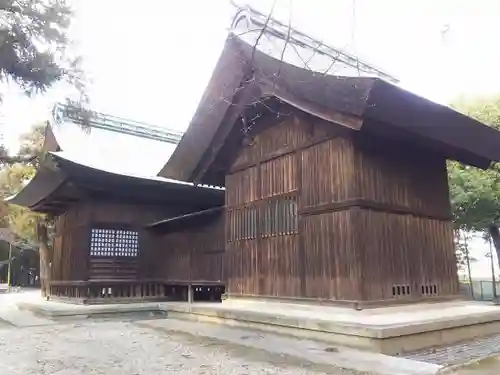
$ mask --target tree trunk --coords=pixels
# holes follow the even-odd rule
[[[500,269],[500,231],[497,225],[495,224],[491,224],[489,228],[489,231],[496,251],[497,257],[497,263]]]
[[[37,235],[39,244],[40,264],[40,278],[41,290],[42,296],[48,299],[50,292],[51,264],[51,257],[50,248],[48,242],[48,234],[47,227],[46,223],[42,221],[44,219],[40,219],[37,224]]]

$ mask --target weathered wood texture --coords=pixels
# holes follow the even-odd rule
[[[121,230],[131,230],[138,233],[139,243],[139,250],[137,256],[123,257],[102,257],[94,256],[90,257],[90,268],[89,279],[95,279],[111,278],[118,279],[131,279],[150,278],[154,272],[155,262],[154,251],[147,231],[143,229],[143,225],[172,216],[178,215],[181,211],[167,207],[150,206],[131,204],[108,203],[101,201],[94,201],[88,205],[89,213],[90,227],[95,228],[106,228],[108,227]]]
[[[383,300],[394,298],[420,298],[453,295],[458,294],[458,285],[456,263],[454,251],[450,203],[445,159],[435,154],[423,152],[407,144],[398,146],[374,141],[364,138],[355,141],[356,179],[359,197],[368,204],[361,207],[354,217],[356,248],[362,249],[360,262],[363,274],[362,299]]]
[[[77,280],[81,281],[110,279],[121,280],[147,278],[151,278],[155,271],[156,260],[149,233],[142,228],[147,223],[184,213],[179,208],[171,209],[164,207],[111,203],[100,200],[86,200],[74,205],[65,213],[57,217],[55,223],[55,235],[53,241],[54,250],[52,266],[52,280],[58,281]],[[91,241],[92,229],[103,229],[120,230],[138,233],[139,247],[137,254],[129,254],[125,256],[91,254]]]
[[[338,126],[306,117],[292,117],[274,126],[255,130],[240,151],[226,177],[226,260],[227,290],[230,295],[304,298],[351,301],[387,301],[397,299],[415,299],[456,294],[457,286],[445,162],[444,158],[415,149],[411,144],[399,145],[372,140]]]
[[[225,265],[228,293],[232,295],[256,295],[293,297],[301,294],[301,269],[299,249],[297,205],[299,186],[299,166],[296,150],[308,138],[310,129],[304,129],[299,121],[288,119],[280,124],[267,128],[252,138],[236,159],[231,172],[226,177],[226,207],[227,211],[226,232],[226,254]]]
[[[51,269],[51,280],[82,280],[86,279],[88,272],[87,264],[88,248],[88,212],[83,205],[75,205],[68,211],[62,215],[58,216],[55,221],[55,228],[53,240],[53,253]]]
[[[221,215],[208,224],[190,226],[183,230],[170,233],[153,238],[155,255],[155,278],[175,283],[179,282],[184,283],[201,284],[222,283],[224,279],[223,270],[224,242],[224,215]]]

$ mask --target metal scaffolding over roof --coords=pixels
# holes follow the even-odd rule
[[[123,118],[89,110],[89,118],[84,122],[90,127],[126,134],[149,139],[165,142],[177,145],[183,136],[183,132]],[[62,123],[68,120],[78,124],[84,124],[83,116],[77,113],[76,108],[66,104],[58,103],[54,106],[52,114],[55,123]]]
[[[256,46],[260,50],[272,57],[290,64],[325,75],[352,76],[366,76],[377,77],[394,84],[400,82],[397,78],[372,64],[347,51],[334,47],[301,32],[292,26],[280,22],[274,18],[264,14],[247,5],[239,6],[235,4],[238,9],[234,17],[231,27],[231,32],[252,46]]]

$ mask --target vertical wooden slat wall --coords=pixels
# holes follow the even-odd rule
[[[153,244],[149,234],[142,229],[143,225],[166,217],[170,208],[129,204],[122,204],[89,200],[74,205],[66,212],[55,219],[55,234],[53,240],[54,251],[51,271],[53,280],[68,281],[85,281],[90,279],[129,278],[152,278],[155,271],[156,262]],[[140,250],[138,258],[133,257],[118,260],[104,257],[90,257],[90,234],[91,228],[96,225],[109,225],[119,228],[123,226],[139,231]],[[118,267],[124,272],[119,274],[115,273]],[[177,216],[178,212],[171,212],[172,216]]]
[[[299,179],[297,147],[303,143],[307,131],[297,119],[289,119],[256,135],[238,156],[233,166],[233,171],[226,176],[226,207],[227,211],[226,228],[226,246],[225,269],[228,294],[233,295],[278,296],[293,297],[301,294],[301,270],[299,250],[298,228],[293,222],[298,219],[292,215],[296,211],[299,187]]]
[[[354,147],[350,137],[336,137],[301,150],[302,170],[301,219],[304,223],[303,228],[305,259],[305,293],[303,297],[333,300],[343,300],[354,301],[360,298],[361,271],[358,261],[360,250],[354,244],[352,214],[350,200],[356,196],[357,188],[354,183],[355,166],[354,161]]]
[[[389,142],[381,143],[341,127],[302,116],[287,120],[256,132],[251,139],[246,140],[226,177],[226,245],[225,268],[229,296],[248,296],[292,297],[349,301],[390,301],[400,298],[420,298],[456,294],[457,288],[445,159],[435,154],[422,152],[411,145],[399,146]],[[274,210],[270,215],[269,206],[290,198],[298,207],[298,225],[288,232],[281,230],[280,221],[290,219]]]
[[[153,246],[157,243],[151,238],[151,234],[143,229],[143,225],[172,216],[176,216],[179,212],[173,211],[171,207],[163,207],[160,205],[144,205],[129,203],[114,203],[102,201],[90,201],[87,205],[90,211],[90,226],[109,225],[118,229],[127,228],[139,232],[139,251],[137,257],[116,258],[114,259],[94,257],[90,258],[91,265],[95,265],[95,273],[94,278],[149,279],[154,277],[157,258],[158,255]],[[118,268],[121,272],[117,273]]]
[[[179,281],[184,283],[186,282],[201,283],[205,282],[222,283],[224,279],[223,270],[224,242],[224,216],[220,215],[208,224],[198,225],[194,225],[184,230],[174,232],[158,237],[158,241],[155,249],[155,277],[172,282]]]
[[[87,264],[88,254],[87,249],[88,241],[87,237],[88,223],[88,211],[84,205],[75,205],[69,211],[55,218],[55,234],[53,240],[53,248],[54,250],[51,271],[52,275],[52,280],[63,281],[78,281],[87,280],[88,274]]]
[[[359,191],[359,198],[382,206],[377,210],[362,208],[357,212],[354,222],[357,230],[356,239],[358,248],[363,249],[361,260],[363,272],[363,300],[379,300],[444,296],[458,294],[458,284],[452,232],[451,214],[445,158],[431,153],[424,153],[409,145],[402,147],[395,145],[381,145],[364,138],[356,142],[356,181]]]

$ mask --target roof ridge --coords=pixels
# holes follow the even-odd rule
[[[331,64],[330,68],[338,61],[358,70],[358,73],[363,73],[375,76],[394,84],[399,83],[399,79],[373,64],[361,59],[356,55],[318,40],[290,25],[286,25],[271,16],[266,15],[248,5],[240,6],[233,4],[237,9],[230,27],[230,33],[243,38],[252,32],[257,31],[268,34],[274,37],[308,50],[314,51],[314,54],[322,55],[331,60]],[[244,26],[245,32],[237,33],[237,29],[244,19],[248,23]],[[303,61],[305,69],[307,67],[307,61]],[[255,27],[251,27],[252,23]]]

